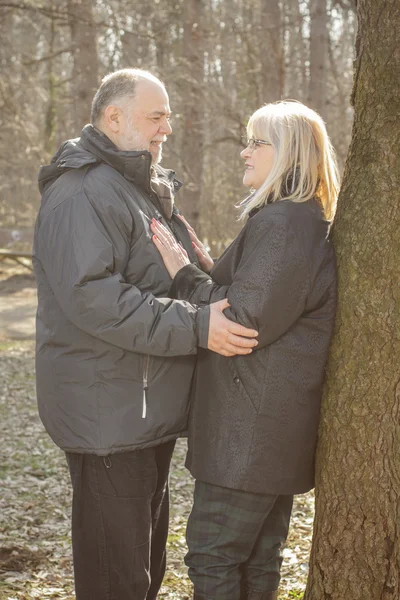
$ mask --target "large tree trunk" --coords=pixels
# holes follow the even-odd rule
[[[305,600],[398,600],[400,595],[400,286],[400,84],[400,47],[398,41],[400,26],[400,4],[398,0],[358,0],[358,32],[356,70],[353,93],[355,119],[334,234],[339,270],[339,312],[328,368],[317,454],[316,512],[310,570]]]
[[[95,92],[98,86],[97,73],[98,69],[97,48],[97,38],[95,25],[92,10],[92,0],[68,0],[68,9],[70,16],[71,39],[73,44],[72,101],[72,115],[74,131],[74,135],[79,135],[83,126],[90,121],[90,115],[91,103]]]

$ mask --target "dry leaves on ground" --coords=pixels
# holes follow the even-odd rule
[[[1,449],[0,476],[2,492],[0,500],[0,600],[58,599],[74,600],[72,566],[71,562],[70,517],[71,498],[69,478],[63,453],[55,446],[45,432],[37,415],[33,359],[34,347],[32,341],[5,343],[0,348],[0,413]],[[160,600],[191,598],[191,588],[183,561],[185,550],[185,524],[191,506],[192,482],[183,465],[186,445],[185,440],[179,440],[171,471],[171,493],[172,507],[169,540],[168,570],[159,596]],[[313,495],[296,497],[289,540],[283,551],[284,561],[282,571],[281,600],[300,599],[305,584],[313,518]]]

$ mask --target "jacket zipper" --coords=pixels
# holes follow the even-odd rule
[[[143,373],[143,389],[142,412],[142,419],[146,418],[147,412],[147,402],[148,380],[149,367],[150,359],[150,355],[146,355],[145,363]]]
[[[157,202],[155,203],[153,202],[156,208],[156,217],[159,221],[163,220],[167,223],[169,228],[178,242],[182,243],[177,233],[173,223],[172,217],[172,215],[170,219],[166,216],[160,206],[160,202],[158,198],[157,193],[153,191],[150,195],[151,200],[155,200]],[[158,206],[156,206],[156,203],[157,203]]]

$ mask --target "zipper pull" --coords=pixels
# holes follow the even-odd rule
[[[146,358],[145,365],[143,373],[143,389],[142,410],[142,419],[146,418],[147,412],[147,401],[148,379],[148,374],[150,357],[149,354]]]
[[[147,372],[143,377],[143,392],[142,411],[142,419],[146,418],[147,412],[147,393],[148,387]]]
[[[142,419],[146,418],[147,410],[147,388],[143,388],[143,393],[142,412]]]

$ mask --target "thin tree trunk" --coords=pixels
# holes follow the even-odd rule
[[[54,151],[54,146],[56,123],[56,94],[55,77],[53,60],[51,57],[47,62],[47,70],[48,92],[49,98],[45,118],[45,126],[44,137],[45,141],[44,148],[47,155],[52,155]],[[54,51],[55,29],[55,23],[54,18],[51,18],[49,28],[50,29],[48,46],[49,50],[49,56],[52,56]],[[54,6],[50,6],[50,10],[53,10]]]
[[[308,101],[308,76],[306,70],[306,64],[308,53],[308,42],[304,36],[304,17],[301,12],[298,0],[291,0],[285,4],[285,40],[284,49],[286,53],[287,75],[285,79],[284,96],[301,101]]]
[[[285,69],[282,39],[282,23],[280,6],[278,0],[261,0],[261,23],[262,27],[258,42],[260,46],[260,55],[262,70],[261,103],[273,102],[281,99],[283,94]]]
[[[80,132],[81,128],[90,121],[90,110],[93,97],[98,85],[97,75],[98,69],[97,46],[97,41],[96,30],[92,12],[92,0],[68,0],[68,8],[70,15],[70,21],[71,37],[74,49],[73,52],[72,114],[73,124],[77,136]]]
[[[346,166],[334,236],[339,268],[339,312],[328,368],[317,455],[316,512],[310,570],[305,600],[398,600],[400,595],[400,288],[400,200],[400,47],[398,41],[400,26],[400,3],[396,0],[357,0],[359,23],[356,68],[352,100],[355,110],[353,134]]]
[[[310,34],[310,70],[309,97],[308,101],[310,106],[316,110],[326,120],[327,65],[328,47],[328,30],[327,25],[328,21],[327,10],[327,0],[310,0],[311,23]]]
[[[183,82],[182,89],[184,101],[184,120],[182,146],[182,157],[185,174],[185,186],[180,195],[179,204],[181,210],[195,229],[199,230],[201,204],[201,184],[203,168],[203,147],[204,81],[204,60],[202,22],[204,0],[185,0],[184,9],[183,70]]]

